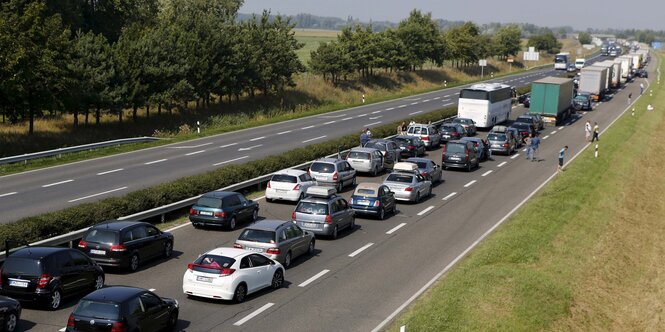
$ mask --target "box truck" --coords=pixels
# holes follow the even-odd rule
[[[606,79],[605,90],[609,90],[613,88],[614,87],[613,83],[614,71],[614,64],[612,61],[606,60],[607,61],[598,62],[594,63],[594,66],[605,68],[607,69],[606,75]]]
[[[531,87],[530,108],[531,113],[541,114],[546,122],[556,124],[560,123],[570,115],[573,95],[573,83],[572,79],[557,77],[547,77],[533,82]]]
[[[583,68],[580,72],[580,79],[578,91],[580,93],[587,93],[591,95],[593,101],[597,101],[601,100],[604,96],[606,90],[607,80],[607,68],[600,67],[594,66]]]

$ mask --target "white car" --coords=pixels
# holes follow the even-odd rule
[[[280,200],[298,201],[305,196],[304,195],[308,187],[317,185],[316,180],[309,175],[306,171],[293,169],[286,169],[277,172],[273,175],[270,181],[268,182],[265,194],[267,201]]]
[[[183,277],[183,292],[188,296],[194,296],[214,299],[233,300],[238,303],[243,302],[247,295],[268,287],[275,289],[280,288],[284,281],[284,269],[281,264],[261,254],[241,249],[231,248],[216,248],[201,255],[192,263],[188,267]]]

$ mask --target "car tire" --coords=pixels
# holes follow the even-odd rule
[[[432,194],[432,188],[430,187],[429,189],[426,197],[430,197]]]
[[[266,201],[268,202],[272,202],[275,201],[271,198],[266,197]]]
[[[271,285],[272,289],[277,289],[282,287],[284,280],[284,274],[281,269],[277,269],[274,274],[272,280]]]
[[[130,258],[129,266],[129,271],[133,272],[137,271],[140,264],[140,259],[138,254],[136,253],[134,253]]]
[[[384,208],[380,208],[378,215],[379,220],[384,220],[385,218],[385,210]]]
[[[471,163],[468,163],[466,169],[467,172],[471,172],[472,166],[471,168]]]
[[[247,287],[245,283],[240,283],[236,288],[234,292],[233,299],[233,301],[237,303],[241,303],[245,301],[247,294]]]
[[[418,192],[415,199],[415,203],[419,203],[421,198],[420,199],[420,195]]]
[[[229,227],[228,227],[231,231],[235,230],[235,229],[237,225],[236,224],[236,220],[235,215],[234,218],[233,216],[229,222]]]
[[[253,222],[257,221],[259,216],[258,215],[258,209],[254,209],[253,213],[252,214],[252,222]]]
[[[352,231],[356,228],[355,221],[355,217],[353,217],[349,225],[349,230]]]
[[[291,251],[288,251],[285,257],[283,266],[286,268],[290,268],[290,267],[292,263],[292,255]]]
[[[167,241],[165,244],[164,248],[163,257],[165,258],[169,258],[172,256],[173,250],[173,244],[171,241]]]
[[[104,287],[104,276],[100,274],[96,277],[94,282],[93,285],[93,290],[98,290]]]
[[[196,223],[192,223],[193,227],[196,229],[200,229],[201,227],[202,226]]]
[[[47,302],[48,309],[54,311],[60,308],[62,301],[62,294],[60,289],[54,289],[48,299],[48,304]]]
[[[309,242],[308,249],[308,254],[310,255],[314,255],[315,251],[315,241],[313,240]]]
[[[372,176],[375,177],[378,175],[378,166],[376,166],[372,171]]]
[[[333,231],[331,234],[331,238],[334,240],[338,238],[338,226],[334,226]]]
[[[178,320],[178,314],[179,314],[178,310],[174,310],[169,317],[169,319],[167,325],[167,331],[172,331],[176,328]]]
[[[13,332],[17,330],[18,325],[19,321],[19,317],[16,311],[11,311],[6,315],[5,322],[3,331],[9,332]]]

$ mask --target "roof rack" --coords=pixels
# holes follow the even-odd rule
[[[336,196],[336,189],[334,188],[322,186],[309,186],[311,187],[307,188],[306,193],[309,196],[314,197],[327,198],[331,197]]]

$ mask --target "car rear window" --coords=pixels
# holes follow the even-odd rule
[[[465,153],[466,148],[466,144],[450,143],[448,145],[447,143],[446,152],[449,153]]]
[[[364,147],[369,148],[375,148],[381,150],[385,147],[384,146],[382,143],[374,142],[369,142],[365,144]]]
[[[117,303],[97,301],[88,300],[82,299],[79,303],[75,309],[74,314],[81,316],[99,319],[117,320],[120,316],[120,307]]]
[[[355,193],[355,195],[370,196],[376,196],[376,191],[372,189],[357,189]]]
[[[238,239],[240,240],[247,241],[265,243],[275,243],[275,233],[274,231],[254,229],[248,228],[243,231],[240,235]]]
[[[349,159],[356,159],[369,160],[370,158],[370,154],[367,152],[350,151],[347,157]]]
[[[42,267],[39,263],[39,261],[34,259],[20,258],[13,258],[10,256],[5,262],[2,267],[2,271],[6,273],[18,274],[26,276],[37,277],[41,276],[42,272]]]
[[[222,200],[218,198],[208,197],[203,197],[199,198],[196,204],[197,206],[213,208],[217,208],[217,209],[221,208],[222,204]]]
[[[521,130],[525,130],[529,129],[530,125],[526,123],[520,123],[518,122],[513,124],[513,127],[518,129]]]
[[[506,135],[504,134],[489,134],[488,136],[488,140],[495,141],[505,141],[506,139]]]
[[[88,231],[83,239],[87,242],[100,243],[118,243],[119,235],[117,231],[106,229],[99,229],[95,228]]]
[[[306,202],[300,202],[296,208],[296,211],[300,213],[312,214],[321,215],[328,215],[328,205],[324,203]]]
[[[333,173],[335,170],[334,164],[331,163],[315,162],[311,165],[310,169],[311,171],[321,173]]]
[[[193,270],[206,273],[219,273],[219,269],[224,268],[229,268],[237,261],[233,258],[228,257],[219,255],[205,254],[200,256],[194,261],[193,266]]]
[[[448,126],[442,126],[440,131],[445,132],[457,132],[457,128],[456,127]]]
[[[529,123],[533,122],[533,119],[530,117],[519,117],[514,121],[516,122]]]
[[[295,176],[284,174],[276,174],[272,176],[271,181],[276,182],[295,183],[297,183],[297,177]]]
[[[390,174],[386,180],[386,181],[393,182],[408,183],[412,183],[412,176],[410,175],[400,174],[392,173],[394,174]]]

